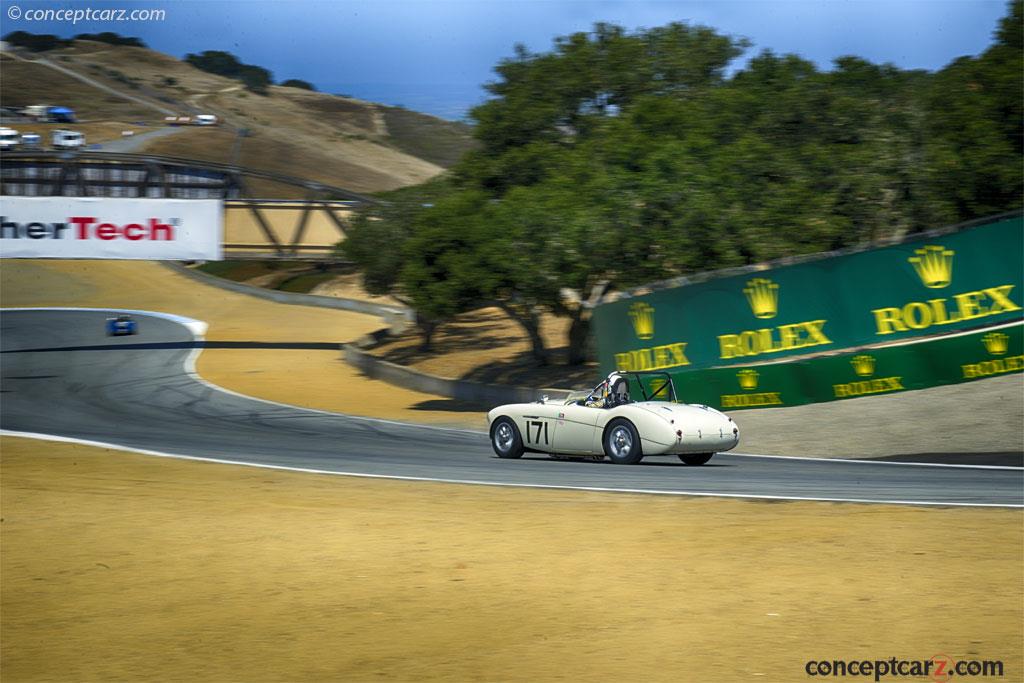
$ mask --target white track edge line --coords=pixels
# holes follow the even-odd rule
[[[943,463],[909,462],[882,460],[859,459],[838,457],[832,458],[800,456],[790,456],[740,453],[731,453],[727,452],[721,454],[726,455],[749,458],[780,459],[819,462],[879,465],[922,467],[964,469],[1002,470],[1015,471],[1024,471],[1024,467],[1012,466],[983,465]]]
[[[112,443],[37,433],[0,429],[0,436],[16,437],[83,445],[117,450],[164,458],[312,474],[399,481],[489,486],[496,487],[589,492],[722,498],[749,500],[768,500],[836,503],[879,504],[927,507],[950,507],[1024,509],[1024,504],[976,503],[900,500],[790,496],[645,489],[557,485],[482,481],[478,480],[424,477],[405,475],[390,475],[324,470],[231,460],[199,456],[182,455],[132,447]]]

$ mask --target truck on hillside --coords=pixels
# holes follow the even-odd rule
[[[51,144],[54,149],[73,150],[84,148],[85,144],[85,137],[81,132],[64,129],[58,129],[51,132]]]
[[[36,121],[46,122],[67,123],[74,123],[76,119],[74,111],[68,107],[45,105],[31,105],[20,111],[23,115]]]
[[[218,121],[217,116],[210,114],[199,114],[194,116],[166,116],[163,122],[167,125],[175,126],[190,125],[202,126],[217,125]]]

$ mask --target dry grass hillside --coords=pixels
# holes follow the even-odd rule
[[[140,48],[76,40],[71,46],[41,54],[41,58],[132,97],[185,114],[215,113],[225,124],[214,130],[189,128],[176,135],[150,142],[145,151],[240,165],[316,180],[362,192],[382,191],[426,181],[456,161],[472,144],[469,126],[425,115],[350,98],[273,85],[265,97],[245,90],[239,81],[207,73],[171,56]],[[81,118],[93,120],[142,121],[163,126],[159,109],[121,99],[48,67],[4,57],[0,96],[6,107],[40,103],[61,104],[75,108]],[[238,131],[244,129],[248,135],[239,139]]]
[[[45,66],[18,60],[4,53],[0,53],[0,102],[6,107],[23,107],[35,104],[69,104],[82,120],[125,121],[123,122],[142,120],[153,121],[160,116],[155,110],[106,92],[99,91],[94,87]]]

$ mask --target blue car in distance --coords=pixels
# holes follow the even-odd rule
[[[107,319],[106,324],[107,336],[119,336],[134,335],[138,333],[136,321],[130,315],[119,315],[116,317]]]

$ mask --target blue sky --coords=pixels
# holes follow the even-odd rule
[[[750,39],[754,45],[744,59],[768,48],[779,53],[796,53],[826,69],[837,56],[853,54],[877,63],[891,62],[902,68],[938,69],[959,56],[980,54],[989,44],[998,21],[1008,11],[1004,0],[706,0],[698,3],[667,0],[367,0],[324,2],[246,0],[68,1],[0,0],[0,31],[22,30],[70,36],[78,33],[108,31],[141,37],[150,47],[177,56],[209,49],[228,50],[247,62],[271,69],[276,80],[300,78],[314,83],[320,90],[348,94],[457,119],[485,94],[480,86],[493,78],[492,67],[520,41],[533,51],[548,50],[554,37],[588,29],[598,20],[636,29],[680,21],[711,26],[721,32]],[[161,22],[99,21],[78,22],[28,21],[24,16],[30,9],[163,9],[167,15]],[[21,9],[21,19],[12,21],[11,6]]]

